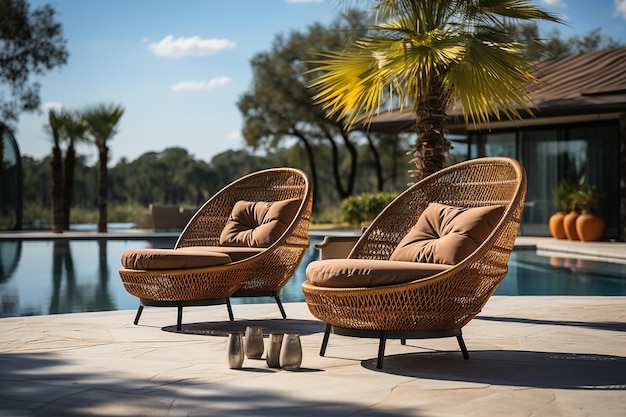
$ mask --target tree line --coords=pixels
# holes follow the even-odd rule
[[[115,222],[132,222],[140,214],[146,212],[149,204],[175,205],[187,208],[197,208],[212,195],[234,180],[248,173],[271,167],[288,166],[309,171],[302,150],[297,145],[292,148],[282,148],[260,155],[247,149],[229,150],[214,156],[208,161],[197,158],[182,147],[171,147],[159,152],[148,152],[133,160],[123,158],[108,169],[107,185],[109,210],[114,214],[108,220]],[[53,156],[40,159],[24,156],[22,160],[24,176],[25,223],[31,226],[47,226],[53,199],[50,183]],[[85,156],[77,155],[74,171],[74,188],[71,210],[76,214],[96,208],[98,168],[97,164],[88,165]],[[338,208],[342,198],[335,188],[330,170],[320,170],[318,188],[313,191],[318,197],[314,216],[317,222],[332,222],[338,220]],[[381,150],[382,159],[387,162],[396,159],[395,163],[385,164],[383,189],[388,192],[396,192],[404,188],[408,180],[405,169],[400,168],[394,173],[390,168],[404,164],[407,137],[399,136],[397,140],[401,143],[397,149],[393,146],[383,146]],[[355,184],[355,193],[369,192],[378,186],[377,174],[368,147],[359,145],[356,152],[360,154],[359,176]],[[322,158],[329,157],[332,151],[329,147],[320,145],[315,150]],[[73,213],[69,218],[72,224],[77,222]],[[339,167],[340,174],[346,174],[344,167]]]

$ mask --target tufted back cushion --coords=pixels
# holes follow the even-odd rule
[[[255,202],[247,201],[239,201],[235,203],[228,220],[220,236],[220,246],[234,246],[262,248],[271,246],[285,231],[296,215],[302,200],[296,199],[269,202],[259,201]]]
[[[434,263],[452,265],[459,263],[477,249],[480,245],[489,235],[504,213],[504,207],[497,205],[471,208],[455,207],[437,203],[430,203],[419,218],[416,224],[400,242],[392,254],[390,260]]]

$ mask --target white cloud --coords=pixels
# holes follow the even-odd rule
[[[549,6],[553,6],[558,7],[565,8],[567,7],[564,1],[562,0],[543,0],[543,2]]]
[[[180,37],[175,39],[173,35],[168,35],[159,42],[149,44],[148,47],[155,55],[168,58],[177,59],[189,56],[203,56],[212,55],[226,49],[231,49],[236,46],[236,42],[225,39],[203,39],[197,36],[186,38]]]
[[[197,91],[208,90],[220,86],[227,85],[232,80],[228,77],[216,77],[218,78],[213,78],[208,81],[183,81],[175,84],[171,86],[170,90],[174,92],[187,91]]]
[[[626,19],[626,0],[615,0],[615,15],[620,16],[625,19]]]
[[[236,131],[234,131],[228,134],[227,137],[230,140],[237,140],[242,139],[242,136],[240,131],[238,130]]]
[[[60,102],[46,102],[41,105],[41,109],[43,112],[47,112],[50,110],[60,111],[63,107],[62,103]]]

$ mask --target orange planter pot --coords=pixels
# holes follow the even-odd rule
[[[576,221],[580,214],[579,212],[573,211],[565,215],[563,220],[563,224],[566,237],[570,240],[580,240],[576,229]]]
[[[549,222],[549,229],[552,236],[556,239],[566,239],[567,237],[565,233],[564,225],[564,221],[565,214],[561,212],[557,212],[550,217]]]
[[[576,231],[580,240],[585,241],[597,241],[602,239],[606,226],[606,222],[604,218],[596,214],[590,213],[582,213],[576,220]]]

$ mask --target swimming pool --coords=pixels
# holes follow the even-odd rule
[[[151,240],[114,240],[110,239],[84,240],[57,239],[51,240],[16,240],[0,239],[0,317],[53,314],[74,312],[120,310],[135,310],[139,301],[125,291],[118,275],[121,254],[128,249],[144,247],[165,248],[174,246],[175,238],[160,238]],[[509,272],[494,295],[626,295],[626,265],[538,255],[534,250],[516,250],[512,254],[509,264]],[[293,302],[304,301],[300,285],[305,279],[304,272],[308,263],[318,258],[318,250],[313,246],[322,239],[312,237],[312,243],[295,275],[283,289],[281,296],[282,302]],[[274,302],[271,298],[236,298],[233,303],[245,303]]]

